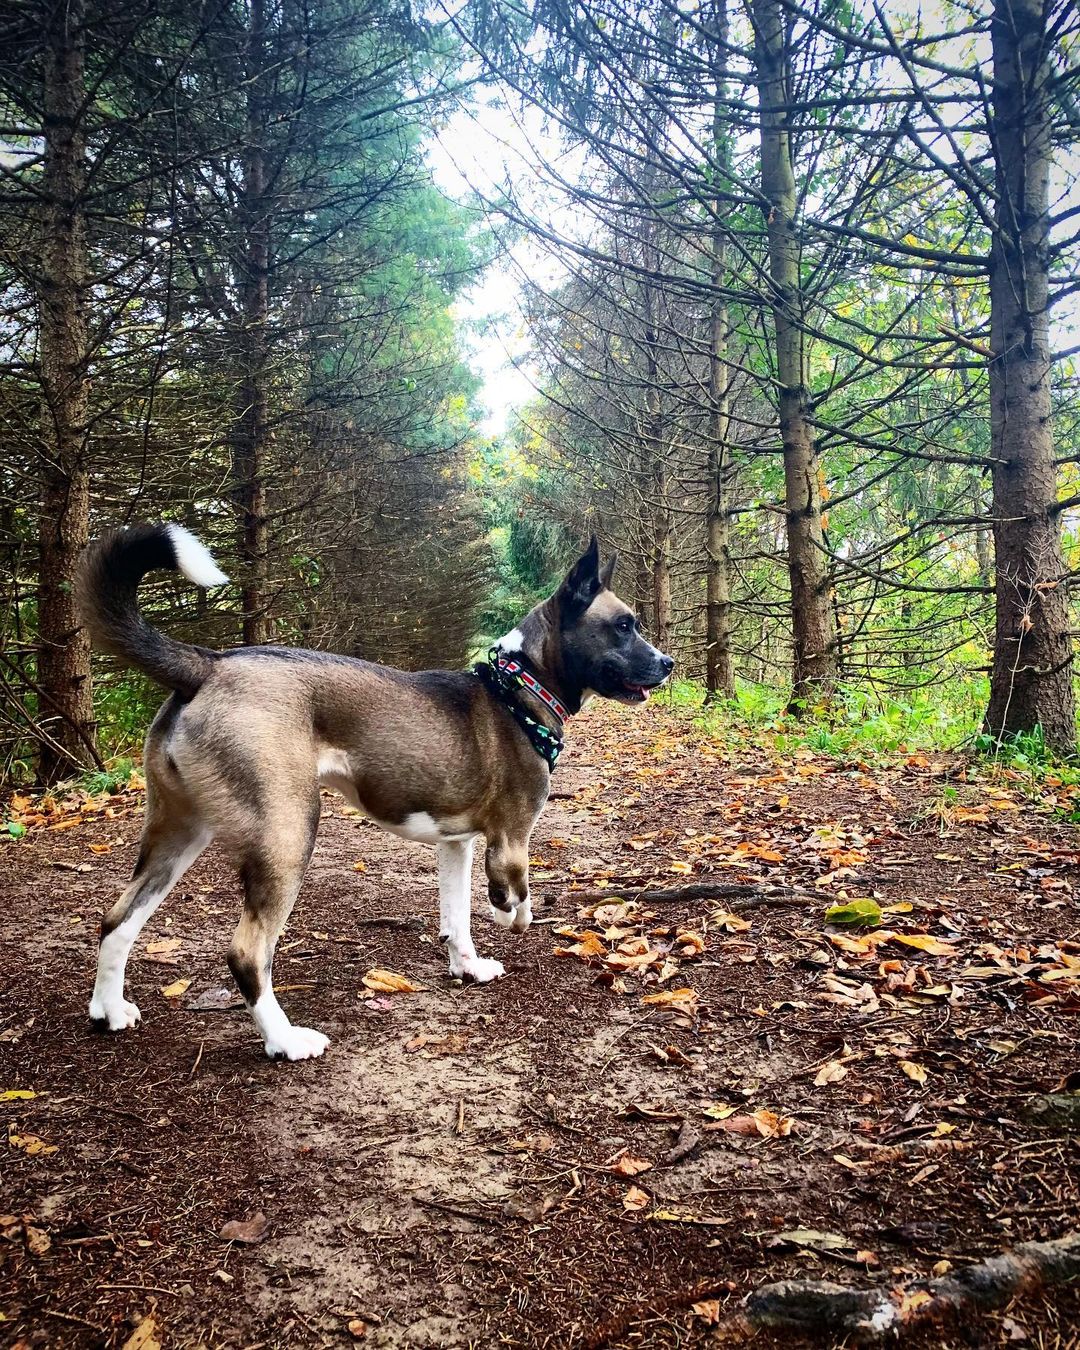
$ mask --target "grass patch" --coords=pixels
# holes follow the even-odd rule
[[[736,744],[749,738],[783,755],[801,749],[843,760],[864,760],[923,751],[943,751],[974,748],[988,694],[988,681],[981,679],[911,691],[902,697],[861,687],[841,686],[832,705],[796,716],[787,710],[788,690],[758,684],[740,683],[736,699],[706,705],[704,687],[697,682],[676,681],[669,695],[672,707],[689,715],[710,736]]]

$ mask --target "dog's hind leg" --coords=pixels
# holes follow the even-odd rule
[[[262,1036],[267,1056],[299,1060],[321,1055],[330,1041],[318,1030],[292,1025],[275,997],[272,980],[272,968],[276,945],[295,902],[314,844],[319,815],[318,795],[307,807],[307,825],[293,825],[272,833],[268,830],[259,842],[242,850],[240,871],[245,893],[244,909],[231,945],[228,960],[231,971]],[[305,803],[298,803],[295,821],[304,821]]]
[[[124,998],[124,979],[128,956],[139,933],[175,885],[211,841],[212,831],[201,821],[185,813],[171,814],[155,795],[152,783],[148,781],[146,814],[139,856],[132,880],[103,921],[95,985],[89,1007],[90,1018],[114,1032],[135,1026],[141,1018],[138,1007]]]
[[[471,875],[473,851],[473,840],[464,841],[446,842],[437,845],[440,909],[440,940],[447,948],[451,976],[459,978],[468,977],[479,983],[488,982],[506,973],[499,961],[478,957],[471,936]]]

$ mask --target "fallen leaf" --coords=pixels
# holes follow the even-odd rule
[[[955,947],[928,934],[913,934],[891,933],[887,941],[897,942],[907,946],[915,948],[931,955],[948,956],[956,956],[957,952]]]
[[[785,1137],[791,1134],[794,1123],[793,1118],[782,1117],[767,1109],[760,1109],[749,1115],[735,1115],[721,1120],[716,1126],[704,1128],[718,1128],[732,1133],[767,1138]]]
[[[901,1060],[900,1065],[902,1070],[908,1078],[920,1084],[925,1084],[927,1080],[927,1071],[923,1066],[915,1062],[908,1060]]]
[[[38,1256],[46,1254],[50,1250],[52,1245],[50,1236],[43,1230],[27,1223],[24,1230],[27,1246],[31,1253]]]
[[[814,1079],[815,1086],[822,1086],[841,1081],[847,1074],[847,1068],[841,1060],[832,1060],[823,1065],[819,1070]]]
[[[691,1311],[710,1325],[718,1324],[720,1317],[720,1299],[710,1299],[700,1301],[691,1305]]]
[[[628,1154],[623,1154],[610,1168],[611,1172],[617,1175],[628,1177],[632,1177],[651,1169],[654,1165],[651,1161]]]
[[[57,1152],[59,1146],[49,1144],[38,1136],[31,1134],[9,1134],[8,1139],[9,1145],[23,1151],[29,1156],[46,1156]]]
[[[369,989],[379,993],[404,993],[421,992],[422,990],[407,978],[392,971],[381,969],[371,969],[363,976],[362,983]]]
[[[269,1223],[262,1211],[259,1211],[248,1220],[232,1220],[225,1223],[219,1233],[219,1237],[224,1240],[249,1245],[253,1245],[261,1241],[268,1235]]]
[[[554,955],[578,957],[586,960],[607,955],[607,949],[600,935],[590,930],[573,935],[579,939],[569,947],[558,947],[554,949]]]
[[[751,927],[750,922],[731,912],[719,911],[710,915],[710,921],[729,933],[744,932],[749,931]]]
[[[691,1014],[695,1013],[697,1009],[697,996],[695,991],[689,988],[682,988],[644,995],[642,1000],[643,1004],[673,1008]]]
[[[623,1209],[629,1212],[638,1212],[647,1207],[650,1201],[649,1195],[637,1186],[631,1185],[623,1197]]]
[[[679,955],[687,958],[701,955],[705,950],[705,941],[701,934],[691,931],[681,930],[676,933],[675,942]]]
[[[155,939],[146,946],[146,958],[153,962],[163,964],[176,964],[178,959],[175,954],[182,945],[179,938]]]
[[[826,919],[828,923],[846,926],[878,926],[882,920],[882,910],[877,901],[871,898],[861,898],[830,907],[826,912]]]
[[[0,1101],[25,1100],[34,1099],[37,1095],[33,1090],[25,1089],[11,1089],[0,1092]]]
[[[351,1337],[355,1340],[363,1339],[366,1335],[367,1331],[367,1325],[362,1319],[354,1318],[347,1323],[347,1329]]]
[[[849,1250],[854,1251],[858,1244],[840,1234],[803,1228],[778,1232],[770,1241],[770,1245],[790,1245],[822,1252]]]
[[[140,1320],[131,1336],[123,1343],[122,1350],[161,1350],[161,1342],[158,1336],[158,1330],[154,1317],[148,1314]]]
[[[179,979],[160,989],[163,996],[172,999],[181,997],[187,990],[192,983],[191,979]]]
[[[111,852],[112,845],[107,843],[92,843],[87,846],[91,852],[97,855],[107,854]]]

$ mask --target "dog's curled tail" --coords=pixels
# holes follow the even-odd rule
[[[199,587],[215,587],[228,581],[202,543],[185,528],[172,523],[134,526],[105,535],[87,549],[80,571],[78,591],[81,616],[96,646],[139,669],[187,699],[195,693],[206,678],[217,656],[214,652],[170,638],[147,623],[137,605],[137,587],[146,573],[155,570],[177,570]]]

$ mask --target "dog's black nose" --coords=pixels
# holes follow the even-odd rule
[[[674,659],[670,656],[665,654],[661,656],[660,663],[666,674],[670,674],[674,667],[675,663]]]

